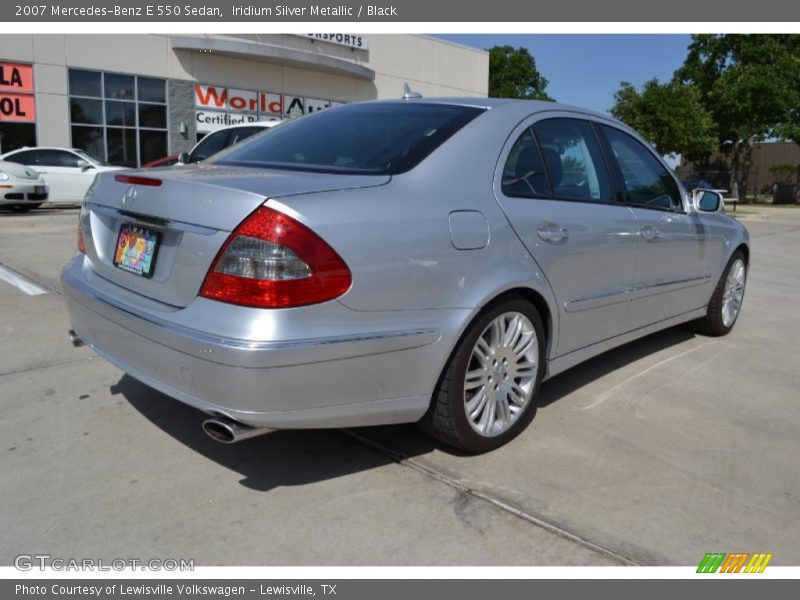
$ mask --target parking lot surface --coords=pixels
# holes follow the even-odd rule
[[[0,214],[0,353],[0,564],[10,565],[17,554],[47,553],[62,558],[194,558],[196,565],[531,565],[698,564],[706,552],[773,552],[773,564],[800,565],[800,372],[797,345],[800,329],[796,298],[800,292],[800,209],[770,209],[742,216],[752,235],[752,265],[743,309],[734,333],[724,338],[700,337],[687,328],[671,329],[619,348],[554,378],[542,386],[538,413],[531,426],[511,444],[483,456],[465,456],[432,442],[412,426],[320,431],[276,431],[229,447],[214,443],[199,430],[204,415],[136,382],[86,349],[70,347],[57,273],[74,251],[77,209],[42,209],[26,215]],[[40,288],[33,296],[6,280],[15,279]]]

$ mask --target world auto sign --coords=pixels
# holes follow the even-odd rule
[[[0,122],[35,123],[36,119],[34,92],[33,69],[32,65],[6,62],[0,62]]]
[[[195,114],[197,133],[207,133],[228,126],[264,120],[278,120],[294,118],[315,112],[342,103],[324,99],[286,95],[263,91],[246,90],[202,84],[196,84],[194,88],[195,96]]]

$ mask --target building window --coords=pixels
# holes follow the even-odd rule
[[[130,167],[135,167],[166,156],[168,151],[167,99],[166,80],[133,75],[73,69],[69,69],[69,85],[72,146],[85,150],[112,164]]]

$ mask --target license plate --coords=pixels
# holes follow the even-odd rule
[[[38,194],[42,195],[46,193],[47,191],[47,187],[45,186],[35,186],[35,193]]]
[[[119,268],[149,279],[153,275],[156,257],[161,238],[161,233],[144,228],[128,224],[123,224],[118,237],[113,264]]]

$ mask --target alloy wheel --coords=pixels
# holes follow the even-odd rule
[[[492,320],[477,339],[471,354],[464,380],[464,399],[467,417],[470,425],[479,435],[493,437],[506,432],[517,420],[531,401],[537,375],[539,356],[539,344],[533,324],[524,314],[517,312],[506,312]]]

